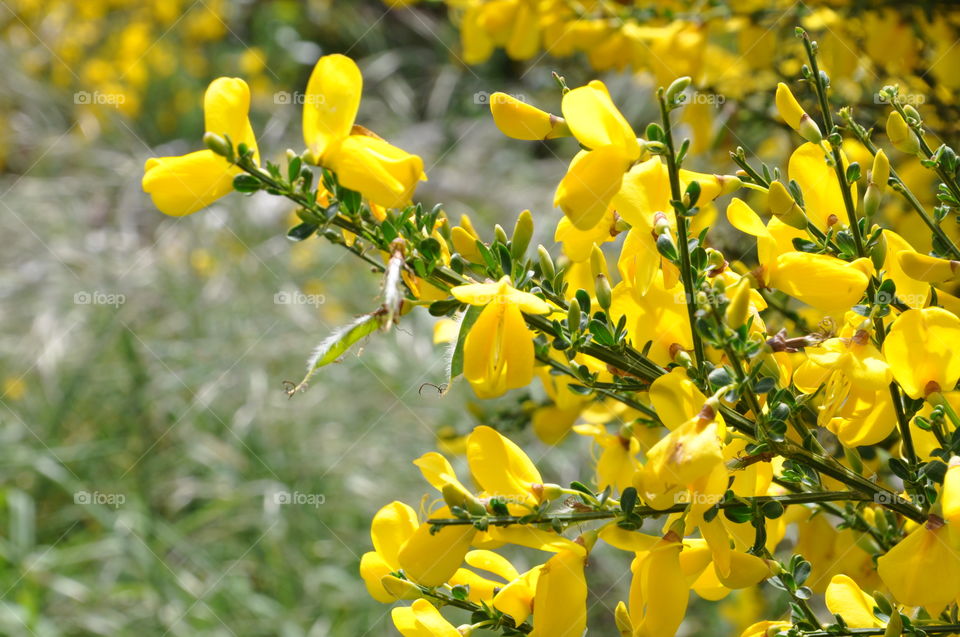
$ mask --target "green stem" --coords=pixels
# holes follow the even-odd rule
[[[696,293],[690,257],[687,218],[674,208],[674,214],[677,228],[680,263],[680,272],[686,297],[686,305],[694,348],[695,362],[698,375],[702,373],[705,357],[703,344],[700,336],[696,328]],[[669,113],[662,88],[658,93],[661,117],[665,135],[664,141],[667,151],[665,156],[670,184],[672,199],[677,202],[681,202],[683,197],[680,187],[679,174]]]
[[[889,174],[893,183],[891,188],[900,193],[934,235],[939,239],[941,243],[949,249],[953,258],[960,258],[960,249],[946,233],[927,212],[920,201],[912,192],[892,166]],[[861,125],[854,120],[852,112],[847,109],[842,109],[841,114],[849,129],[860,142],[875,156],[879,150],[869,137],[869,132]]]
[[[554,515],[524,516],[483,516],[468,518],[442,518],[426,520],[430,524],[441,526],[452,526],[473,524],[481,519],[494,526],[506,526],[526,524],[543,524],[555,521],[572,524],[597,520],[612,519],[624,516],[624,512],[617,510],[597,510],[599,511],[559,513]],[[869,501],[870,497],[855,491],[827,491],[823,492],[808,492],[774,496],[764,496],[748,497],[717,503],[717,509],[739,508],[747,504],[765,504],[771,502],[777,502],[785,506],[803,504],[844,501]],[[638,506],[633,509],[632,515],[642,518],[682,512],[687,510],[689,503],[680,503],[665,509],[656,509],[646,506]]]

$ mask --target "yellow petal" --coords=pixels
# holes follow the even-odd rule
[[[769,283],[774,287],[793,297],[818,309],[828,312],[838,310],[846,311],[861,299],[869,281],[869,277],[862,270],[862,263],[846,263],[832,256],[793,251],[782,254],[777,258],[776,269],[771,273]]]
[[[461,633],[440,614],[439,610],[425,599],[419,599],[414,601],[411,607],[418,629],[417,637],[462,637]]]
[[[688,376],[685,369],[678,367],[659,377],[651,384],[649,392],[650,399],[661,421],[669,429],[675,429],[699,413],[706,401],[706,397],[700,391]]]
[[[431,533],[431,524],[425,522],[421,524],[403,546],[398,555],[399,564],[410,579],[424,586],[438,586],[447,582],[461,565],[476,531],[472,526],[453,525],[444,527],[436,534]],[[435,512],[435,516],[439,518],[450,517],[449,510],[444,508]]]
[[[683,620],[688,602],[689,592],[679,561],[682,544],[678,541],[663,540],[635,568],[630,591],[630,616],[635,629],[635,637],[660,637],[675,634]]]
[[[582,554],[570,551],[561,551],[549,560],[541,569],[536,588],[532,637],[581,637],[586,627],[586,611],[587,587],[583,571],[585,558]]]
[[[448,484],[460,484],[454,470],[447,459],[439,453],[435,452],[427,452],[413,462],[420,470],[425,479],[435,488],[441,491]]]
[[[932,391],[951,391],[960,377],[960,356],[956,355],[954,348],[956,343],[960,342],[960,320],[953,314],[941,308],[932,307],[923,309],[911,309],[900,315],[893,324],[884,342],[883,353],[896,380],[911,398],[923,398]]]
[[[923,523],[877,560],[877,569],[880,577],[898,602],[910,606],[924,606],[933,614],[937,613],[945,606],[954,601],[960,592],[960,558],[950,543],[946,525],[931,529]]]
[[[423,160],[418,156],[410,154],[380,139],[366,135],[351,135],[332,148],[325,161],[330,169],[335,172],[341,185],[358,192],[374,204],[390,208],[401,207],[409,203],[418,182],[423,176]]]
[[[950,459],[949,466],[945,476],[942,492],[942,497],[943,515],[947,522],[954,526],[960,526],[960,458],[955,456]]]
[[[876,603],[872,596],[863,592],[854,580],[845,574],[839,574],[832,577],[825,593],[825,603],[830,612],[841,616],[847,625],[853,628],[869,628],[878,627],[884,625],[873,615],[873,609]]]
[[[498,360],[502,355],[498,341],[498,334],[501,328],[503,309],[503,305],[491,303],[485,307],[471,328],[464,342],[464,363],[463,372],[466,379],[471,382],[483,382],[490,379],[498,370]]]
[[[513,304],[508,304],[504,309],[500,349],[505,366],[505,389],[517,389],[529,385],[533,380],[535,357],[534,334],[527,326],[519,307]]]
[[[960,268],[960,262],[956,261],[938,258],[918,253],[908,248],[897,253],[897,262],[907,276],[915,280],[925,282],[942,282],[955,279]]]
[[[824,150],[822,146],[808,142],[802,145],[791,155],[788,165],[789,178],[797,181],[801,188],[806,213],[809,220],[824,232],[833,216],[844,225],[847,221],[841,190],[834,168],[826,163]],[[853,200],[857,201],[856,184],[851,186]],[[842,162],[845,170],[849,162],[842,153]]]
[[[371,536],[375,550],[394,571],[398,568],[398,554],[403,544],[412,536],[419,526],[416,513],[410,506],[398,501],[394,501],[380,509],[374,516],[371,526]]]
[[[211,82],[204,95],[204,108],[205,130],[222,136],[228,135],[235,147],[243,142],[256,153],[257,149],[256,140],[248,116],[250,101],[250,89],[242,79],[222,77]]]
[[[226,160],[209,150],[203,150],[176,157],[149,158],[146,163],[142,184],[144,191],[151,195],[154,205],[165,214],[176,216],[184,216],[204,208],[233,190],[233,178],[239,169],[232,168]]]
[[[517,445],[488,426],[480,426],[475,428],[468,438],[467,447],[467,459],[473,476],[483,490],[492,495],[510,496],[517,495],[531,498],[531,484],[542,484],[542,479],[534,464]]]
[[[759,237],[771,237],[770,233],[757,213],[752,210],[752,208],[739,198],[733,198],[725,211],[728,220],[733,227],[749,235]]]
[[[360,564],[360,573],[369,594],[377,601],[383,603],[392,603],[396,601],[395,597],[385,590],[381,583],[382,578],[397,569],[391,566],[376,552],[367,552],[362,556]]]
[[[484,570],[497,575],[507,581],[512,581],[520,576],[510,561],[497,553],[487,550],[471,550],[465,557],[466,563],[478,569]]]
[[[490,95],[490,106],[494,121],[500,131],[509,138],[524,140],[541,140],[554,137],[553,133],[557,128],[565,129],[563,119],[541,110],[508,94],[499,92]]]
[[[363,82],[361,72],[353,60],[343,55],[335,54],[321,57],[315,66],[308,82],[303,113],[303,132],[307,147],[319,157],[323,156],[329,147],[346,138],[350,133],[355,120],[361,98]]]
[[[789,126],[795,130],[799,130],[800,121],[805,112],[796,99],[787,85],[780,81],[777,86],[775,97],[776,106],[781,117]]]
[[[533,611],[533,605],[536,588],[542,566],[537,566],[529,571],[519,578],[512,581],[500,590],[494,597],[492,604],[496,609],[511,616],[518,625],[523,623]]]
[[[593,150],[608,146],[616,146],[625,157],[635,160],[640,154],[640,148],[634,131],[614,104],[604,84],[595,80],[586,85],[572,90],[565,94],[562,101],[562,112],[573,135],[587,148]]]
[[[649,231],[641,228],[631,228],[624,241],[618,261],[618,269],[622,278],[642,296],[646,294],[650,287],[660,266],[661,256],[656,248],[656,243]]]
[[[576,155],[556,190],[554,205],[560,208],[575,226],[582,230],[592,229],[602,219],[612,199],[620,188],[624,172],[629,167],[629,161],[618,146],[609,145],[587,152],[581,152]]]
[[[905,239],[891,230],[885,229],[882,236],[886,246],[883,267],[887,277],[893,279],[896,286],[896,297],[912,308],[918,309],[925,306],[930,295],[930,286],[914,277],[903,264],[905,254],[917,254]]]

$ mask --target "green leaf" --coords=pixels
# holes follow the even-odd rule
[[[288,239],[298,242],[307,239],[315,233],[319,226],[313,223],[308,222],[304,222],[290,229],[287,234]]]
[[[632,512],[638,500],[638,495],[637,490],[631,486],[625,489],[621,495],[620,501],[621,509],[623,512],[628,514]]]
[[[259,191],[261,187],[261,182],[252,175],[242,173],[235,176],[233,182],[233,186],[234,190],[244,193],[251,193]]]
[[[452,355],[450,369],[450,381],[462,374],[463,368],[463,353],[466,336],[484,308],[481,306],[476,306],[470,305],[466,311],[461,321],[457,341]]]
[[[381,312],[378,311],[363,315],[351,323],[336,331],[319,345],[308,362],[306,375],[300,383],[290,391],[291,394],[303,388],[307,382],[317,370],[335,361],[341,356],[352,346],[379,328]]]

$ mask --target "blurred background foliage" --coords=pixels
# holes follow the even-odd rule
[[[389,336],[377,336],[376,354],[351,355],[323,372],[305,393],[288,400],[282,381],[299,379],[309,351],[333,329],[377,305],[378,278],[358,276],[357,265],[316,238],[293,246],[284,236],[293,212],[271,197],[229,197],[203,213],[182,219],[163,218],[139,188],[143,162],[149,156],[181,153],[201,147],[203,88],[217,75],[243,76],[253,90],[252,118],[263,150],[278,158],[286,147],[300,148],[298,94],[318,56],[339,51],[357,59],[366,78],[360,120],[400,147],[423,156],[430,181],[418,188],[418,200],[443,203],[453,220],[468,212],[482,233],[496,221],[508,227],[523,208],[556,221],[551,196],[576,148],[571,139],[525,145],[502,137],[489,118],[487,96],[500,89],[556,113],[561,98],[550,72],[558,69],[573,87],[596,75],[589,59],[516,61],[501,51],[471,67],[462,61],[458,31],[440,2],[390,12],[381,1],[206,0],[7,0],[0,13],[0,226],[5,236],[0,287],[0,635],[213,635],[352,636],[391,633],[387,607],[368,598],[357,572],[360,554],[369,549],[369,519],[389,499],[416,501],[424,489],[411,460],[435,445],[456,451],[458,437],[482,419],[510,430],[525,429],[534,396],[516,395],[465,411],[470,389],[457,385],[442,398],[435,387],[445,381],[442,349],[431,343],[431,321],[418,313]],[[741,103],[709,104],[710,125],[692,165],[732,171],[726,152],[739,144],[782,162],[788,141],[782,124],[772,121],[769,95],[750,92]],[[585,476],[589,443],[575,438],[551,449],[526,431],[511,433],[558,483]],[[748,592],[724,608],[700,601],[682,629],[688,634],[730,632],[757,617],[763,600]],[[654,116],[651,76],[602,68],[615,101],[638,130]],[[592,602],[601,632],[627,587],[628,564],[598,554],[590,571]],[[311,496],[309,504],[285,503],[284,494]],[[541,231],[534,241],[554,245]]]

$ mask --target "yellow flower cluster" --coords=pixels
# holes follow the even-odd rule
[[[444,0],[461,34],[461,55],[466,64],[482,64],[499,48],[513,60],[532,60],[545,55],[563,59],[581,53],[596,71],[633,69],[652,72],[661,86],[680,76],[690,75],[699,86],[712,87],[717,93],[737,99],[773,85],[779,75],[797,73],[804,51],[784,36],[798,24],[810,30],[822,30],[823,67],[839,80],[847,81],[846,90],[856,90],[855,76],[866,72],[882,82],[894,76],[927,93],[923,77],[930,73],[938,87],[937,99],[952,103],[959,80],[953,70],[960,58],[954,46],[960,23],[953,11],[936,3],[926,7],[875,5],[821,0],[799,4],[785,0],[775,0],[701,3],[690,0],[629,1],[581,0]],[[413,5],[416,1],[383,0],[391,9]]]
[[[91,137],[117,113],[137,121],[141,135],[158,131],[168,136],[179,131],[180,119],[194,110],[196,85],[210,76],[214,46],[237,35],[231,23],[235,12],[225,0],[208,0],[199,4],[180,0],[13,0],[4,4],[8,14],[0,25],[0,32],[18,66],[32,77],[46,77],[53,86],[73,93],[73,111],[86,137]],[[266,93],[271,83],[265,52],[256,47],[246,47],[228,57],[239,66],[257,89]],[[151,97],[159,92],[168,96],[161,110],[154,106]]]
[[[379,328],[388,329],[418,304],[459,319],[439,331],[450,347],[450,382],[462,375],[480,398],[493,398],[541,381],[545,398],[529,414],[534,431],[552,445],[571,431],[592,441],[591,476],[566,487],[547,482],[522,448],[488,425],[477,426],[461,442],[471,480],[461,480],[450,461],[433,451],[414,461],[435,493],[418,511],[399,501],[378,511],[359,570],[371,595],[379,601],[413,600],[392,610],[393,623],[405,637],[454,637],[482,629],[549,637],[581,637],[587,625],[587,567],[603,544],[632,556],[630,584],[612,618],[622,636],[673,636],[684,620],[691,592],[713,601],[766,580],[789,596],[791,612],[744,628],[743,635],[899,634],[904,628],[950,633],[960,591],[960,392],[960,352],[960,299],[950,293],[960,271],[960,251],[939,223],[960,208],[959,162],[952,148],[929,149],[920,111],[904,106],[891,88],[886,151],[845,111],[845,131],[869,159],[869,170],[852,160],[829,106],[811,116],[785,83],[777,86],[773,102],[795,136],[783,168],[756,167],[740,153],[736,174],[713,174],[683,169],[688,143],[674,139],[673,114],[684,106],[691,78],[676,79],[655,94],[661,118],[637,134],[600,80],[562,91],[558,116],[500,93],[491,96],[492,119],[504,134],[525,141],[573,137],[580,146],[556,190],[558,259],[542,246],[528,259],[535,216],[521,212],[511,238],[500,226],[486,242],[467,217],[455,226],[440,209],[410,204],[424,163],[354,123],[363,86],[360,71],[349,57],[321,57],[307,86],[303,117],[304,151],[288,153],[286,169],[262,160],[247,116],[251,92],[239,78],[215,79],[204,98],[207,150],[148,161],[142,185],[164,213],[191,214],[232,190],[263,191],[292,199],[303,222],[289,233],[297,240],[321,233],[383,272],[383,303],[322,343],[312,360],[307,378]],[[501,44],[518,57],[534,56],[546,34],[545,14],[569,24],[568,3],[501,0],[466,4],[463,37],[482,52]],[[938,208],[929,213],[900,177],[886,155],[894,149],[919,156],[938,181]],[[878,223],[881,203],[903,196],[930,237],[928,251]],[[818,104],[827,105],[830,85],[818,67],[818,46],[802,31],[798,42],[809,57],[803,74]],[[724,218],[751,264],[729,259],[713,244],[711,230]],[[506,545],[537,551],[533,566],[520,568],[497,551]],[[455,627],[437,608],[445,605],[472,611],[472,623]],[[820,615],[807,600],[820,593],[833,617]],[[681,60],[687,38],[672,43]]]

